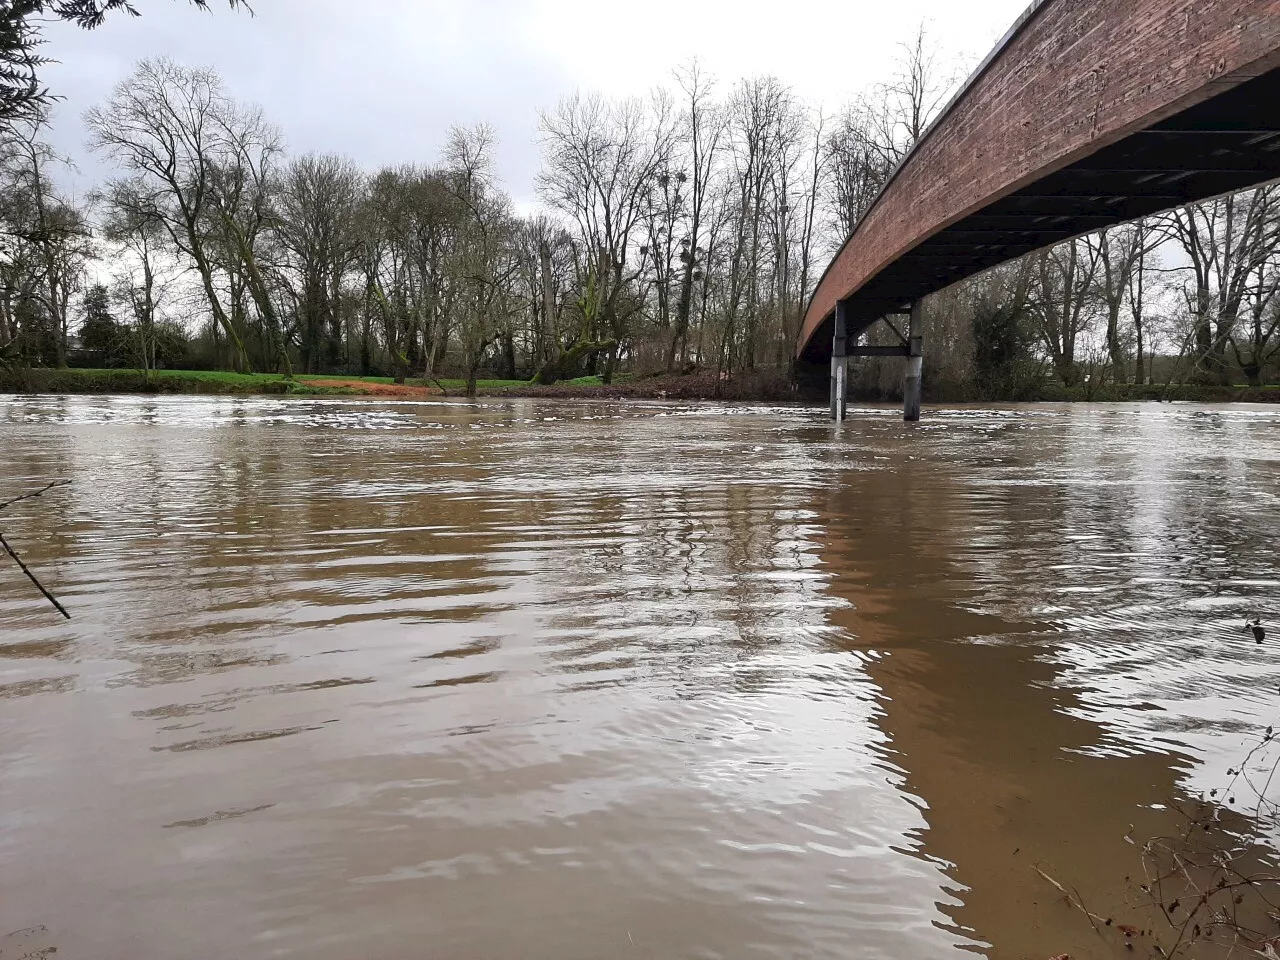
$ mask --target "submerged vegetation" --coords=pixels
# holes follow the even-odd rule
[[[1227,770],[1224,784],[1195,796],[1169,800],[1174,826],[1170,833],[1141,841],[1130,834],[1123,839],[1140,850],[1141,874],[1125,878],[1128,893],[1123,903],[1090,905],[1083,892],[1037,865],[1036,871],[1087,921],[1100,940],[1143,956],[1171,960],[1175,958],[1225,958],[1235,955],[1274,958],[1280,955],[1280,863],[1274,850],[1280,824],[1277,775],[1280,765],[1274,726],[1269,726],[1252,741],[1242,761]]]

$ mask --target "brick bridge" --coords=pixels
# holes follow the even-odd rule
[[[1280,178],[1280,0],[1038,0],[1018,21],[906,157],[825,272],[810,302],[796,348],[801,362],[832,364],[832,414],[842,419],[848,356],[907,356],[906,417],[919,418],[921,297],[1035,249],[1128,220]],[[857,347],[861,332],[894,314],[910,314],[909,328],[896,327],[901,347]]]

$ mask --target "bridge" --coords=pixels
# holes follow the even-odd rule
[[[1109,226],[1280,178],[1280,0],[1039,0],[1028,9],[904,158],[825,272],[811,299],[796,346],[799,361],[832,365],[832,415],[843,420],[849,357],[899,355],[906,358],[904,417],[918,420],[922,353],[921,299],[950,285],[1034,250]],[[858,346],[859,336],[884,319],[901,342],[893,347]],[[898,313],[910,316],[906,326],[889,319]]]

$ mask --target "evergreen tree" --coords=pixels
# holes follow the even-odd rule
[[[105,367],[115,366],[119,359],[123,330],[111,313],[109,292],[103,284],[94,284],[87,289],[83,298],[84,319],[80,329],[80,338],[82,347],[93,354],[96,362]]]

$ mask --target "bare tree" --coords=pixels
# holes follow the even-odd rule
[[[1129,345],[1122,329],[1121,320],[1126,303],[1130,305],[1135,347],[1138,360],[1137,382],[1142,382],[1141,366],[1144,344],[1142,296],[1146,286],[1145,274],[1148,261],[1155,250],[1165,239],[1163,232],[1153,228],[1151,222],[1141,221],[1105,230],[1086,240],[1094,253],[1098,268],[1094,277],[1096,296],[1105,311],[1106,326],[1105,343],[1113,376],[1124,380],[1127,375]]]
[[[1149,362],[1154,363],[1156,337],[1150,329],[1150,319],[1148,307],[1148,297],[1152,290],[1161,286],[1151,280],[1154,266],[1158,263],[1158,249],[1168,236],[1155,221],[1141,220],[1134,225],[1136,245],[1146,249],[1145,255],[1137,260],[1135,267],[1129,274],[1128,285],[1128,296],[1135,339],[1135,383],[1141,385],[1149,382],[1152,374],[1148,366],[1144,366],[1144,348],[1150,348]]]
[[[50,170],[60,159],[41,138],[47,118],[41,113],[32,120],[0,130],[0,158],[8,186],[6,199],[10,261],[5,272],[15,286],[7,292],[27,305],[26,320],[28,339],[37,341],[36,355],[51,359],[56,366],[66,367],[72,296],[79,290],[87,264],[95,256],[91,233],[83,211],[56,191]],[[21,303],[9,302],[13,327],[19,317],[12,310],[21,308]]]
[[[730,314],[721,351],[723,362],[732,368],[736,351],[741,367],[749,370],[755,367],[759,343],[759,330],[765,305],[762,292],[772,285],[773,277],[765,275],[764,267],[772,251],[764,248],[764,232],[776,167],[789,136],[793,119],[791,92],[775,78],[763,77],[741,82],[730,101],[730,141],[732,177],[736,187],[737,217]],[[744,322],[740,328],[735,322],[740,316]]]
[[[282,147],[278,130],[265,120],[258,108],[243,108],[229,102],[226,109],[216,112],[212,117],[225,154],[211,169],[210,187],[211,235],[220,247],[220,262],[234,291],[246,292],[256,309],[259,341],[269,353],[268,365],[292,377],[292,369],[281,319],[272,293],[276,284],[270,283],[261,249],[270,239],[272,194]],[[231,299],[238,329],[248,326],[243,295]]]
[[[811,291],[813,259],[819,228],[818,216],[822,194],[822,186],[829,157],[824,148],[825,117],[819,112],[810,125],[810,140],[807,150],[806,180],[799,185],[794,204],[799,211],[799,218],[795,223],[795,241],[799,272],[793,289],[784,288],[784,295],[790,292],[791,298],[784,315],[785,321],[779,363],[784,366],[790,360],[791,350],[799,334],[808,298]]]
[[[1072,240],[1032,255],[1035,266],[1035,285],[1031,294],[1030,309],[1036,321],[1042,342],[1050,357],[1055,372],[1065,386],[1074,386],[1081,380],[1077,359],[1077,342],[1094,317],[1092,313],[1100,255],[1097,247],[1081,240]]]
[[[359,245],[355,220],[363,191],[363,175],[351,161],[337,156],[309,154],[292,161],[281,178],[274,199],[273,226],[290,260],[286,267],[299,333],[302,370],[312,372],[336,367],[343,359],[341,300],[344,279],[356,260]]]
[[[714,84],[695,60],[691,65],[675,73],[683,98],[678,144],[682,171],[686,171],[684,183],[688,200],[679,256],[681,262],[680,287],[674,326],[668,344],[665,367],[669,372],[675,369],[677,358],[687,354],[690,325],[696,285],[706,271],[707,252],[706,228],[714,175],[719,161],[726,124],[724,112],[712,98]]]
[[[1268,261],[1274,258],[1280,234],[1280,188],[1270,186],[1192,205],[1173,211],[1167,218],[1173,237],[1178,241],[1189,262],[1183,296],[1193,325],[1197,379],[1226,384],[1230,376],[1224,352],[1237,333],[1237,325],[1252,288],[1266,284]]]
[[[513,310],[510,280],[518,268],[512,241],[514,226],[507,197],[497,188],[493,168],[493,150],[497,136],[488,125],[452,128],[444,152],[444,171],[461,208],[454,250],[450,260],[450,279],[458,290],[451,300],[462,347],[467,396],[475,397],[478,370],[488,348],[505,332]]]
[[[127,305],[133,318],[129,338],[134,356],[145,380],[149,380],[156,367],[158,350],[157,323],[164,286],[164,272],[171,248],[168,237],[149,200],[145,183],[135,180],[125,179],[112,182],[105,193],[99,196],[98,203],[104,210],[102,233],[107,242],[118,246],[124,255],[117,271],[117,294]]]
[[[827,202],[833,228],[840,239],[850,235],[864,216],[886,181],[891,170],[891,160],[876,140],[868,105],[863,99],[847,106],[838,117],[825,145],[825,151],[828,157]]]
[[[1267,249],[1267,254],[1256,265],[1251,273],[1239,323],[1231,338],[1231,345],[1234,357],[1250,385],[1259,386],[1262,381],[1262,373],[1280,354],[1280,287],[1280,251],[1273,242]]]
[[[218,250],[209,228],[217,222],[226,227],[229,211],[225,181],[219,193],[219,178],[244,172],[246,144],[266,150],[269,134],[256,110],[242,114],[225,91],[218,75],[210,70],[181,66],[167,59],[142,60],[132,75],[117,86],[107,101],[85,114],[93,148],[107,154],[141,183],[155,220],[163,226],[176,249],[194,265],[216,328],[224,332],[232,348],[235,367],[250,369],[245,327],[232,316],[218,291]]]
[[[883,160],[891,167],[899,163],[922,137],[930,124],[944,106],[959,78],[953,73],[945,71],[941,63],[942,56],[936,44],[929,38],[926,24],[920,23],[913,39],[900,45],[901,51],[893,78],[875,88],[868,113],[872,131],[872,141],[881,151]]]
[[[527,335],[529,360],[539,382],[553,382],[561,377],[567,368],[561,361],[578,341],[578,325],[566,323],[568,311],[563,308],[570,297],[569,281],[573,273],[573,241],[567,232],[545,214],[521,221],[517,226],[514,239],[519,279],[529,319]],[[569,367],[582,356],[585,349],[567,360]]]
[[[562,101],[556,109],[543,115],[540,127],[545,155],[544,167],[537,179],[538,193],[548,204],[570,217],[576,226],[586,269],[591,278],[599,311],[593,310],[611,339],[603,378],[608,383],[616,370],[620,348],[628,337],[630,320],[639,309],[634,287],[647,265],[637,249],[644,244],[638,234],[648,195],[661,171],[669,165],[674,133],[670,100],[658,95],[648,106],[635,98],[612,103],[598,96],[572,96]]]
[[[413,206],[425,196],[420,184],[426,175],[415,167],[381,170],[372,179],[361,216],[361,263],[365,276],[367,318],[378,316],[386,350],[397,382],[403,382],[408,375],[419,343],[420,319],[417,307],[418,282],[407,238],[412,235]],[[370,340],[366,332],[366,349]]]

